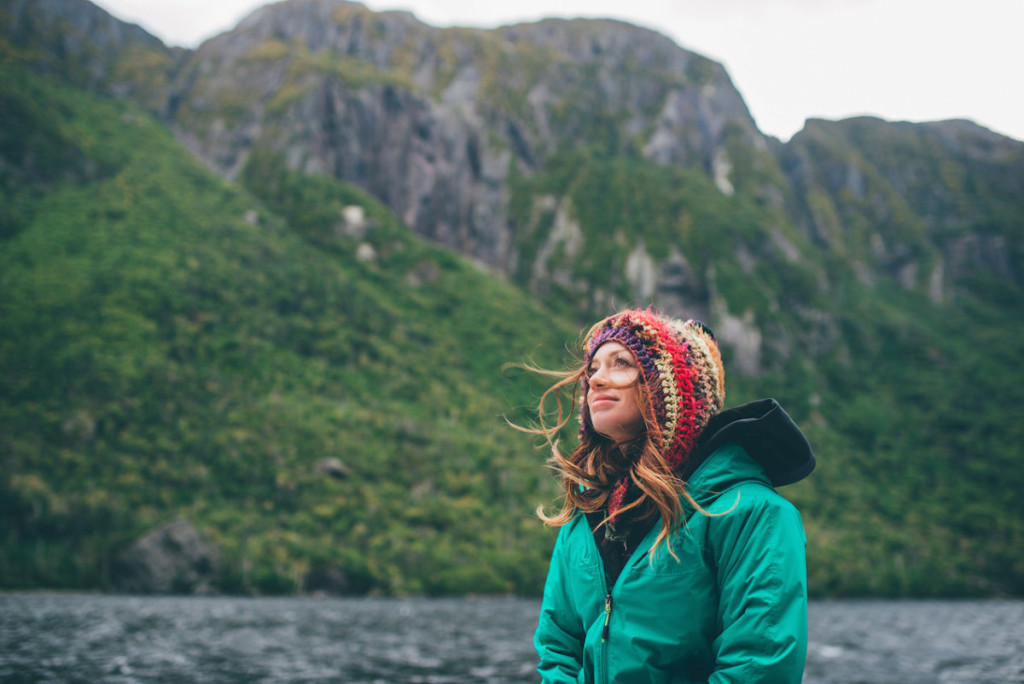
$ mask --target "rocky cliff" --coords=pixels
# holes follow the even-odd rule
[[[151,108],[159,107],[168,94],[167,85],[177,63],[187,52],[183,50],[167,48],[161,41],[138,26],[120,21],[87,0],[0,0],[0,37],[2,52],[7,59],[30,66],[37,73],[56,75],[89,90],[121,98],[129,98]]]
[[[792,214],[815,244],[852,262],[862,284],[871,286],[879,277],[890,276],[906,288],[925,292],[939,304],[951,297],[950,287],[980,277],[992,277],[1007,287],[1019,288],[1024,271],[1018,238],[1024,198],[1024,145],[964,120],[914,124],[863,117],[840,122],[813,120],[783,149],[781,158],[796,191],[797,206]]]
[[[4,0],[10,51],[97,91],[133,99],[159,114],[193,152],[228,179],[241,177],[255,150],[275,154],[288,168],[352,183],[379,199],[416,232],[518,281],[539,295],[589,312],[636,300],[703,316],[719,329],[746,372],[759,373],[768,358],[786,358],[794,348],[835,348],[840,337],[829,309],[848,281],[871,288],[884,281],[947,303],[959,287],[985,279],[1019,288],[1022,262],[1017,229],[1024,217],[1024,145],[966,121],[913,124],[863,118],[840,122],[812,121],[786,145],[761,134],[724,68],[655,32],[611,20],[550,20],[489,30],[429,27],[407,12],[377,12],[345,0],[289,0],[260,8],[236,27],[192,51],[168,50],[142,30],[117,21],[83,0],[48,0],[38,3]],[[771,329],[781,310],[788,318],[789,333]],[[755,297],[753,290],[777,291],[781,283],[786,296]]]
[[[731,160],[725,146],[726,134],[740,132],[744,143],[760,149],[766,145],[722,66],[682,49],[660,34],[616,22],[551,20],[490,31],[433,28],[402,12],[373,13],[360,4],[331,0],[293,0],[259,9],[233,31],[211,40],[191,55],[173,84],[167,119],[194,150],[229,178],[239,173],[253,147],[264,146],[283,152],[292,168],[327,174],[358,185],[384,201],[415,231],[504,271],[515,261],[515,237],[508,223],[509,173],[536,173],[559,148],[585,145],[609,154],[636,154],[660,164],[700,168],[729,193]]]

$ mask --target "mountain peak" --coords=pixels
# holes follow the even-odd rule
[[[184,52],[179,49],[172,50],[138,25],[121,21],[87,0],[38,0],[28,1],[2,0],[0,4],[0,38],[0,53],[6,52],[13,61],[24,64],[36,72],[56,76],[88,90],[118,97],[134,99],[150,107],[155,107],[162,96],[161,89],[174,62]]]
[[[507,181],[511,172],[534,174],[559,150],[582,145],[609,154],[637,154],[659,165],[691,167],[713,179],[724,193],[733,191],[726,135],[763,151],[767,146],[723,66],[682,48],[657,32],[608,19],[549,19],[493,29],[433,28],[406,12],[375,13],[361,4],[336,0],[291,0],[262,8],[191,55],[175,79],[170,123],[194,151],[229,178],[239,174],[254,147],[268,147],[284,153],[297,170],[322,172],[360,187],[381,199],[420,234],[504,270],[514,261]]]

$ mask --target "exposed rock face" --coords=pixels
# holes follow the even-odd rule
[[[551,20],[493,30],[435,29],[402,12],[372,13],[360,4],[331,0],[292,0],[260,9],[235,29],[202,45],[176,79],[167,116],[193,150],[230,178],[240,171],[252,146],[263,145],[282,151],[295,169],[325,173],[360,186],[378,197],[418,233],[503,270],[516,260],[507,214],[509,168],[513,165],[526,174],[541,167],[552,152],[573,141],[587,141],[616,153],[636,145],[654,162],[700,168],[730,192],[730,163],[724,144],[727,128],[742,131],[749,143],[765,146],[741,98],[721,66],[675,45],[663,35],[618,22]]]
[[[839,122],[811,121],[785,148],[783,158],[801,205],[794,213],[808,236],[821,247],[857,262],[863,284],[871,286],[880,276],[890,277],[904,287],[925,292],[936,302],[943,302],[951,282],[986,273],[1017,287],[1024,282],[1024,262],[1020,250],[1007,242],[1024,198],[1024,145],[964,120],[918,124],[886,122],[875,118],[863,117]]]
[[[179,520],[149,533],[140,539],[118,557],[112,569],[113,583],[119,592],[149,594],[192,594],[209,593],[217,573],[220,557],[219,550],[214,546],[203,541],[192,524],[187,521]]]
[[[344,480],[350,478],[350,471],[339,459],[332,457],[320,460],[316,468],[318,472],[338,480]]]
[[[573,215],[571,201],[568,197],[559,202],[554,196],[545,196],[537,203],[554,209],[555,217],[552,229],[533,263],[533,277],[535,282],[542,282],[552,280],[566,287],[571,283],[571,274],[565,271],[553,270],[548,263],[555,250],[561,250],[570,259],[577,258],[585,246],[585,241],[579,225]]]
[[[767,358],[834,339],[835,320],[809,299],[830,286],[819,251],[858,286],[872,288],[889,281],[945,304],[961,281],[982,278],[1018,287],[1024,283],[1024,252],[1017,239],[1024,197],[1024,145],[962,120],[913,125],[863,117],[839,122],[812,120],[786,145],[761,134],[721,65],[679,47],[663,35],[617,21],[551,20],[487,30],[430,27],[406,12],[376,12],[346,0],[289,0],[260,8],[230,32],[210,40],[195,51],[169,50],[139,28],[119,22],[85,0],[0,0],[0,35],[15,49],[36,51],[36,69],[53,71],[96,92],[131,98],[158,113],[193,152],[229,179],[239,175],[255,150],[279,152],[289,168],[328,175],[366,189],[418,233],[499,272],[514,274],[538,294],[563,293],[582,308],[606,309],[629,300],[704,319],[720,328],[742,371],[757,372]],[[685,230],[718,239],[707,224],[691,222],[693,206],[676,207],[679,233],[659,241],[641,226],[624,230],[608,221],[598,231],[581,218],[588,206],[566,188],[537,188],[528,198],[513,198],[515,180],[543,177],[567,151],[581,150],[599,159],[627,159],[703,175],[714,198],[688,195],[689,205],[725,198],[746,227],[732,236],[728,258],[681,245]],[[752,317],[735,281],[754,282],[768,270],[773,288],[783,281],[796,288],[766,303],[797,318],[812,311],[799,341],[774,334],[763,298]],[[365,228],[355,206],[337,230],[357,239]],[[365,262],[378,258],[369,243],[357,250]],[[523,205],[532,216],[510,218]]]
[[[741,374],[750,375],[756,375],[761,369],[761,353],[762,335],[755,323],[753,312],[748,310],[742,317],[731,315],[726,311],[719,312],[715,318],[719,322],[718,327],[715,331],[721,344],[726,345],[733,349],[732,368]]]
[[[641,239],[627,258],[625,276],[633,290],[633,295],[637,301],[647,301],[651,299],[655,292],[657,285],[656,263],[646,249]]]
[[[657,164],[699,171],[726,197],[740,193],[779,215],[783,223],[771,229],[770,244],[786,263],[806,263],[808,246],[823,248],[846,264],[868,288],[885,278],[942,302],[957,279],[985,271],[1020,283],[1021,257],[1005,243],[1003,228],[979,236],[972,227],[989,222],[987,210],[964,199],[973,174],[996,180],[991,193],[1015,207],[1024,197],[1021,145],[966,122],[912,125],[861,118],[837,123],[814,121],[786,146],[762,136],[722,66],[681,48],[660,34],[614,21],[551,20],[490,30],[432,28],[403,12],[375,13],[343,0],[292,0],[260,9],[231,32],[208,42],[192,55],[173,83],[169,121],[195,151],[228,177],[240,172],[250,150],[262,145],[282,152],[291,167],[355,183],[380,199],[418,233],[501,271],[526,273],[539,293],[550,283],[588,296],[600,308],[624,296],[679,312],[708,312],[712,324],[745,331],[733,349],[751,369],[760,366],[754,343],[759,323],[745,319],[739,328],[716,316],[704,265],[694,270],[680,251],[652,251],[642,237],[629,237],[621,247],[628,256],[611,283],[584,283],[566,268],[566,254],[585,261],[595,242],[567,197],[534,197],[555,205],[555,218],[526,269],[509,212],[511,172],[526,176],[544,171],[554,152],[584,145],[608,155],[637,155]],[[807,243],[798,246],[786,224],[801,227]],[[760,258],[744,245],[736,254]]]

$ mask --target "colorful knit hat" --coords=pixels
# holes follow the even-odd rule
[[[699,322],[692,320],[685,321],[664,317],[649,309],[630,309],[607,318],[592,328],[584,342],[584,367],[588,367],[598,348],[607,341],[618,341],[632,352],[641,370],[653,413],[661,432],[649,436],[661,451],[669,467],[674,471],[682,467],[690,456],[703,429],[711,418],[722,409],[724,400],[724,370],[716,339],[709,329]],[[608,514],[611,518],[622,502],[629,484],[628,478],[623,478],[614,488],[608,504]],[[592,430],[587,403],[582,401],[581,436]]]

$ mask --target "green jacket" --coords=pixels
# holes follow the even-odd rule
[[[657,523],[631,556],[614,586],[608,588],[597,545],[582,513],[561,529],[552,557],[535,641],[543,682],[710,683],[801,682],[807,645],[805,538],[799,512],[773,489],[772,483],[789,483],[806,475],[814,466],[814,458],[801,433],[773,399],[743,406],[715,424],[716,439],[702,440],[713,448],[688,479],[688,490],[709,515],[687,509],[687,521],[671,537],[675,559],[662,545],[652,561],[648,553],[661,527]]]

